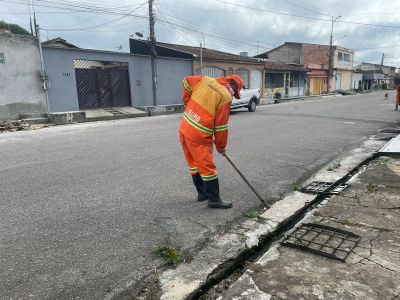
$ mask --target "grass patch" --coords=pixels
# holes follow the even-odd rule
[[[245,216],[248,218],[254,219],[258,217],[258,212],[254,210],[252,210],[247,212],[246,211]]]
[[[369,193],[373,193],[379,190],[378,189],[379,187],[377,185],[369,183],[366,187],[368,192]]]
[[[301,184],[294,184],[293,187],[294,191],[301,191],[302,187]]]
[[[154,255],[163,260],[169,264],[177,265],[179,263],[183,261],[183,257],[182,256],[177,249],[176,249],[172,247],[156,246],[153,251]]]
[[[330,164],[327,170],[329,171],[333,171],[337,169],[341,166],[341,164],[339,160],[338,160],[335,162],[331,165]]]

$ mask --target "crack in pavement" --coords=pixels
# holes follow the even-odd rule
[[[386,267],[370,258],[366,257],[365,257],[361,255],[355,251],[353,251],[354,253],[355,254],[362,258],[364,258],[359,262],[356,264],[361,264],[366,265],[362,262],[365,260],[366,260],[379,266],[384,269],[388,271],[391,271],[396,273],[400,273],[399,271],[391,269],[387,267]]]
[[[209,227],[206,225],[202,223],[192,219],[193,218],[187,217],[187,221],[188,220],[193,223],[198,225],[206,229],[211,232],[212,232],[216,231],[212,229],[214,228]]]

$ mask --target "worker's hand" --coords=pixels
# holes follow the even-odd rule
[[[219,149],[217,148],[218,153],[219,153],[223,156],[224,155],[226,150],[224,149]]]

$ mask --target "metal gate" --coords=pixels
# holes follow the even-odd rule
[[[128,63],[124,62],[101,61],[79,60],[74,61],[78,96],[79,106],[80,109],[88,109],[112,107],[130,106],[131,104]]]

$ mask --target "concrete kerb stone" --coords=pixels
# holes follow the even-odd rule
[[[210,243],[197,254],[192,261],[180,265],[176,268],[167,270],[163,272],[159,275],[159,280],[162,300],[172,300],[189,299],[209,283],[210,279],[214,278],[216,273],[220,273],[232,266],[245,252],[249,252],[254,248],[259,246],[260,241],[276,234],[279,229],[286,225],[298,215],[302,213],[316,201],[316,196],[295,191],[287,196],[283,199],[273,204],[270,209],[261,215],[257,221],[250,220],[246,221],[231,229],[226,233],[215,236],[211,239]],[[329,164],[323,168],[308,180],[307,183],[315,180],[330,180],[334,182],[341,180],[350,172],[367,160],[374,156],[381,147],[384,142],[376,140],[367,140],[361,147],[351,150],[347,155],[342,157],[340,161],[343,162],[334,170],[328,172]],[[268,299],[268,295],[260,295],[258,299]]]
[[[148,106],[144,106],[134,107],[136,108],[144,111],[148,113],[149,116],[165,115],[167,114],[182,113],[184,110],[184,105],[182,104],[170,104],[172,105],[168,105]]]

